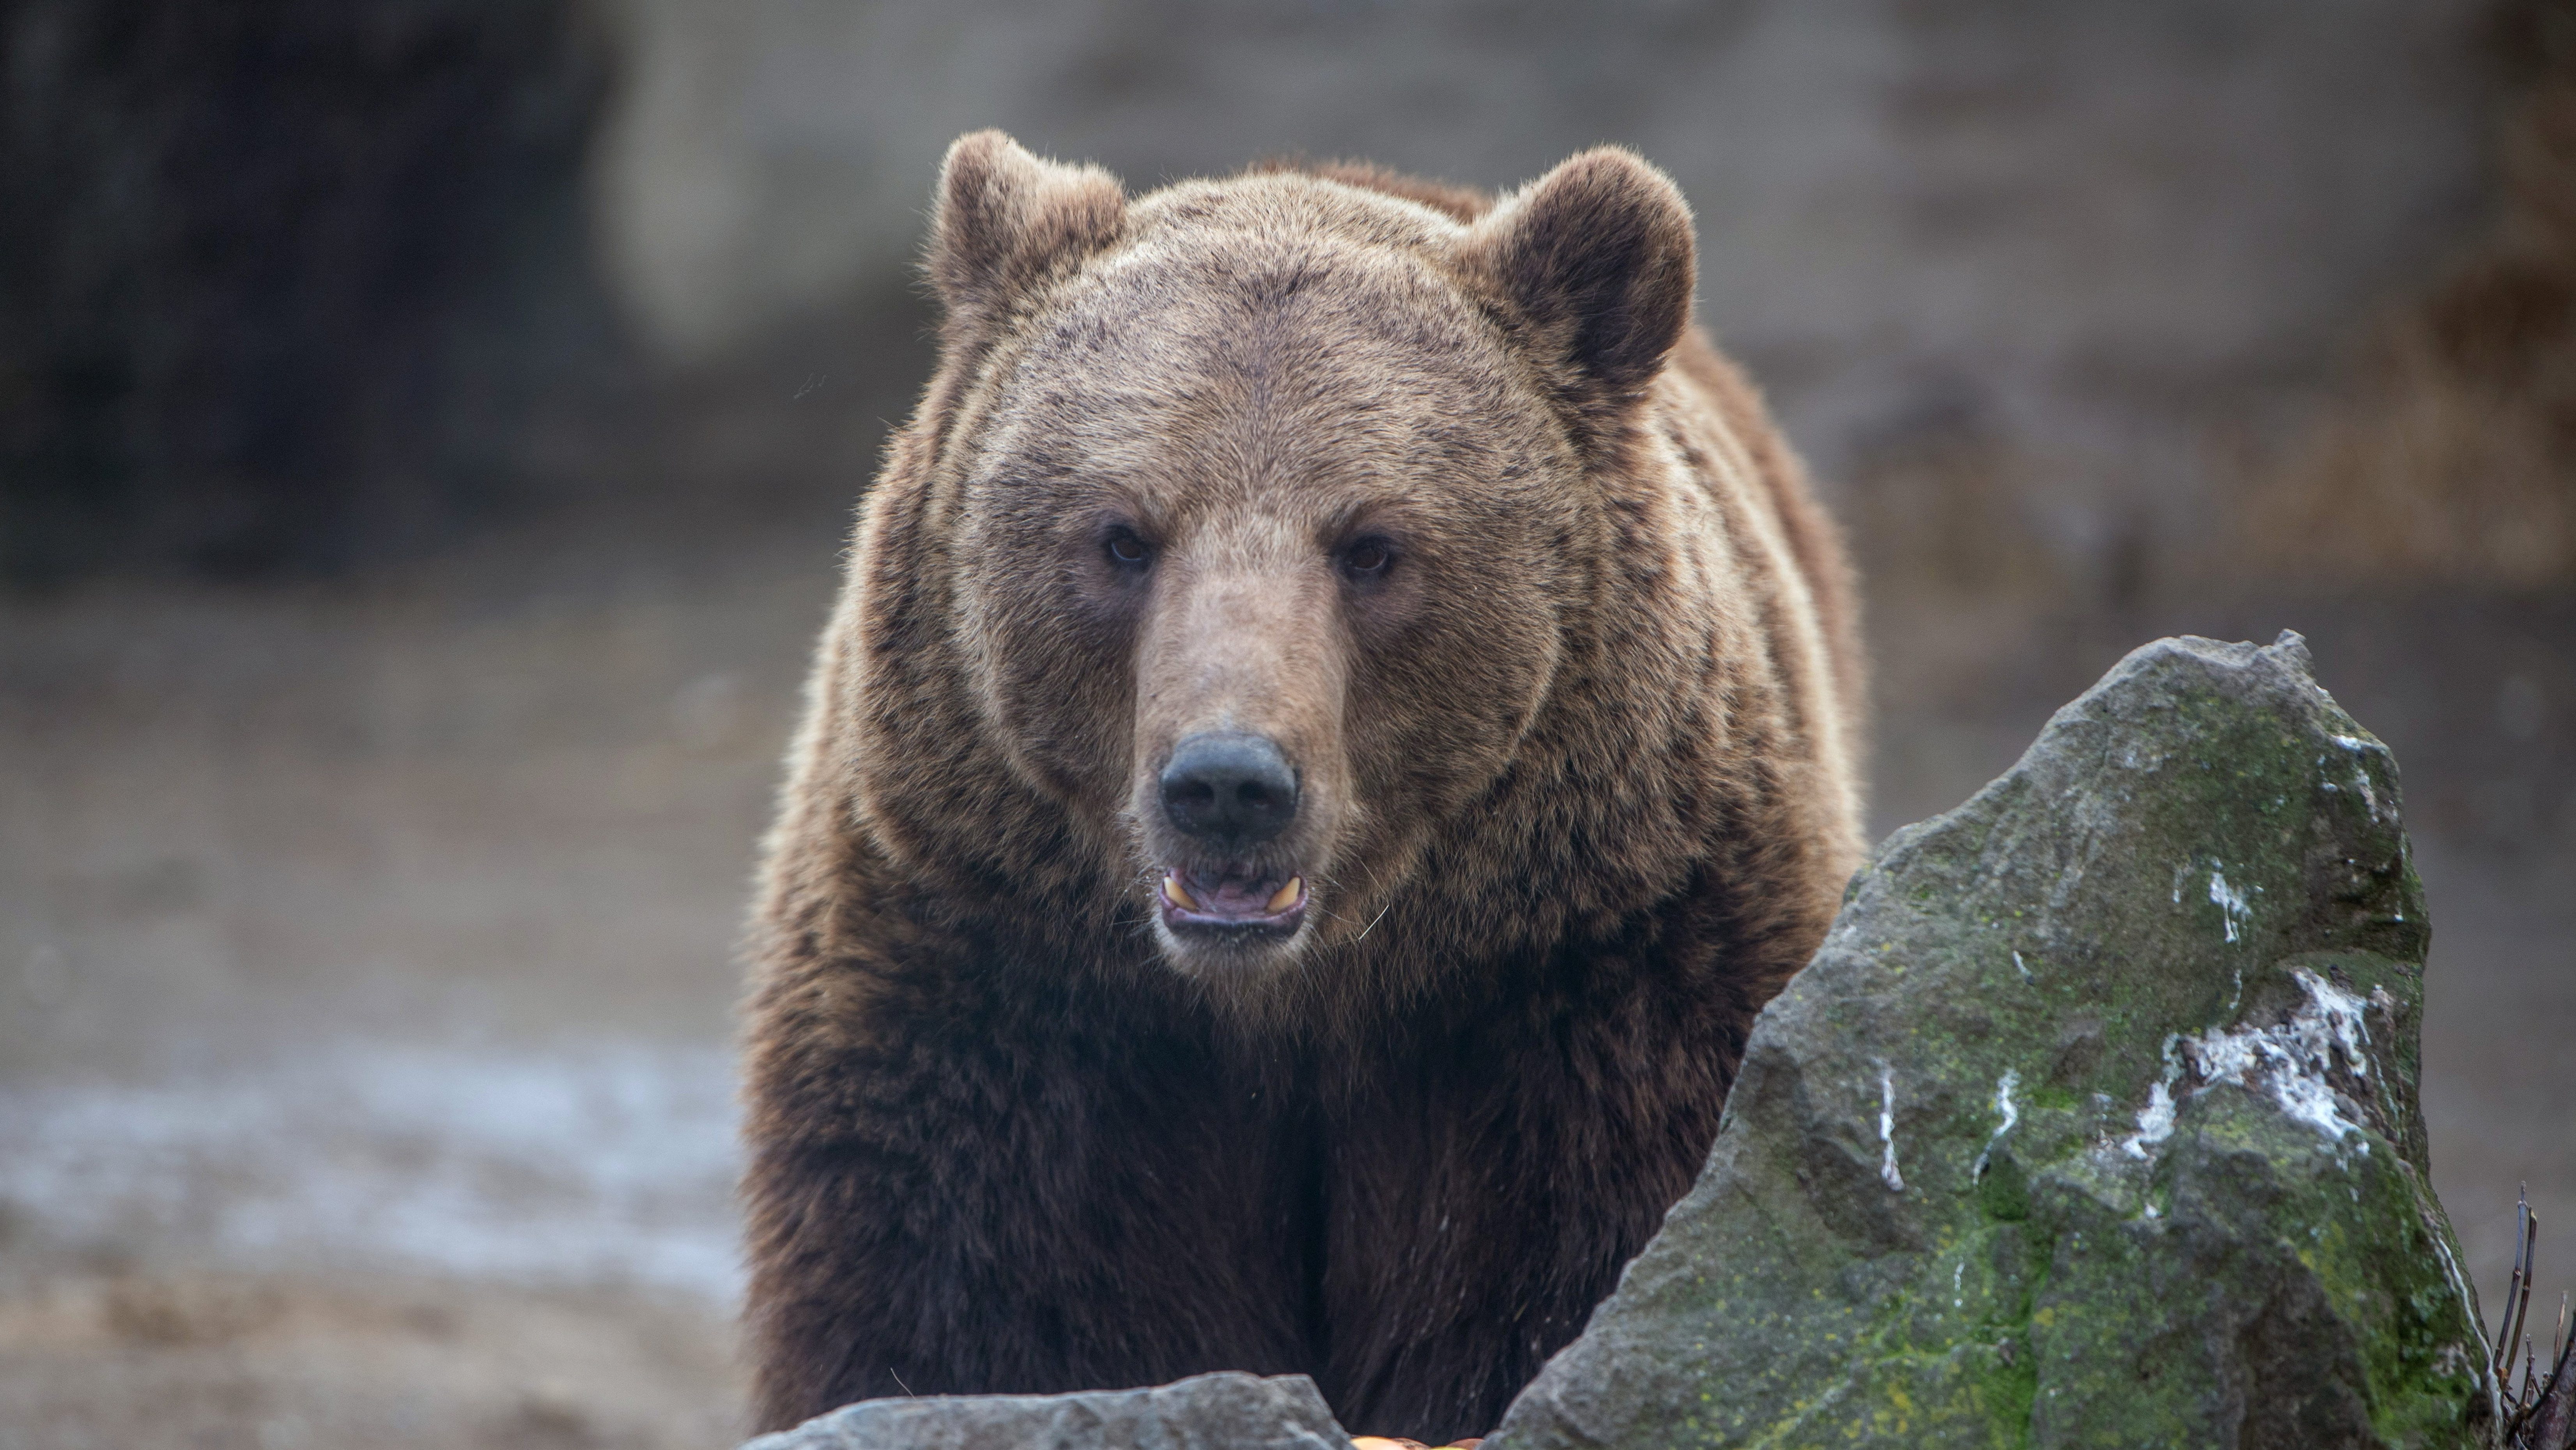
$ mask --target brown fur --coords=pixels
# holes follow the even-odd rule
[[[1502,202],[1349,166],[1259,171],[1124,200],[1104,172],[1040,162],[995,132],[961,139],[945,164],[929,267],[948,309],[941,367],[868,501],[841,605],[824,639],[766,878],[748,1041],[750,1302],[762,1424],[776,1427],[866,1395],[1128,1387],[1218,1368],[1312,1373],[1348,1425],[1437,1443],[1490,1428],[1511,1394],[1575,1332],[1701,1165],[1753,1014],[1815,947],[1858,855],[1855,607],[1838,540],[1753,393],[1687,323],[1693,266],[1688,211],[1663,175],[1621,150],[1591,151]],[[1305,874],[1312,906],[1292,939],[1238,950],[1177,938],[1156,914],[1157,875],[1195,848],[1164,823],[1148,789],[1178,735],[1227,722],[1276,738],[1301,775],[1304,804],[1262,865]],[[1364,582],[1337,563],[1359,536],[1390,541],[1396,563]],[[1111,565],[1101,540],[1125,528],[1154,547],[1149,567]]]

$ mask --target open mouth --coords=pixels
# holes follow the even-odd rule
[[[1163,922],[1175,932],[1288,935],[1300,925],[1310,897],[1301,874],[1261,876],[1232,869],[1202,870],[1175,867],[1163,875],[1157,895]]]

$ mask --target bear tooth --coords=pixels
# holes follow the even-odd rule
[[[1186,910],[1199,910],[1199,905],[1182,886],[1177,872],[1167,874],[1162,883],[1162,888],[1165,895],[1172,903]]]
[[[1273,915],[1284,911],[1297,900],[1302,892],[1302,877],[1291,877],[1268,902],[1266,910]]]

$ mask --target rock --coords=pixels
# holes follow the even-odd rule
[[[863,1401],[816,1418],[793,1430],[752,1439],[741,1450],[1349,1450],[1350,1437],[1339,1427],[1311,1379],[1299,1374],[1265,1378],[1237,1371],[1201,1375],[1156,1388],[1049,1395],[941,1396]]]
[[[1666,1446],[2442,1446],[2486,1443],[2485,1347],[2450,1228],[2431,1190],[2415,1083],[2427,922],[2401,827],[2395,761],[2312,681],[2304,643],[2289,633],[2268,649],[2183,638],[2144,646],[2055,718],[2017,766],[1956,811],[1896,833],[1857,877],[1824,948],[1759,1020],[1705,1173],[1587,1328],[1515,1402],[1491,1450]]]

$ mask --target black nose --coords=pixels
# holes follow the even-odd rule
[[[1269,739],[1246,732],[1194,734],[1180,741],[1160,779],[1163,804],[1170,821],[1181,831],[1223,848],[1242,849],[1270,839],[1290,825],[1297,808],[1297,783],[1280,751]]]

